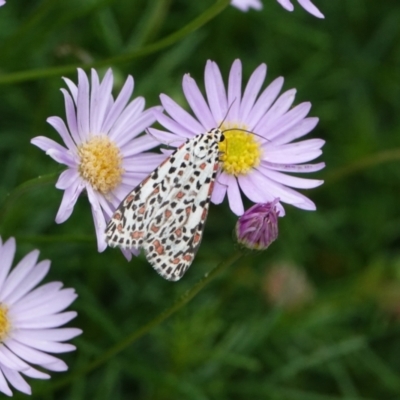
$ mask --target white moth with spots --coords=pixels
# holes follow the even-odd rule
[[[148,261],[163,278],[173,281],[179,280],[190,266],[200,245],[207,215],[215,178],[219,167],[219,143],[224,140],[223,132],[219,129],[212,129],[206,133],[198,135],[188,140],[178,148],[156,169],[145,179],[122,201],[109,222],[106,229],[106,240],[111,247],[120,247],[125,249],[136,248],[143,248]]]

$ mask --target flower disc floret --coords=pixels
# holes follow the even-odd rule
[[[6,306],[2,304],[0,304],[0,343],[2,343],[5,338],[6,338],[10,328],[10,325],[8,315],[8,310]]]
[[[78,153],[80,158],[79,171],[82,178],[89,182],[94,189],[105,195],[116,188],[121,183],[124,170],[122,167],[122,157],[119,148],[105,135],[92,137],[88,142],[78,146]]]
[[[220,160],[222,163],[222,170],[228,174],[236,176],[241,175],[245,175],[260,164],[261,156],[262,152],[259,144],[255,139],[254,135],[243,130],[234,129],[224,130],[224,127],[223,127],[225,140],[219,143],[219,148],[221,152]]]

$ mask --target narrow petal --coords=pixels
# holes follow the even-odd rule
[[[267,68],[266,64],[261,64],[253,73],[250,78],[247,84],[244,92],[240,109],[240,117],[239,117],[241,121],[246,121],[248,116],[253,108],[255,101],[259,93],[264,82],[266,76]]]
[[[72,81],[68,78],[62,77],[64,78],[62,78],[67,85],[70,92],[72,96],[73,100],[76,106],[77,102],[78,92],[78,88],[73,81]]]
[[[34,267],[37,261],[39,254],[39,250],[34,250],[23,257],[23,258],[12,271],[8,276],[0,293],[0,298],[4,301],[6,300],[8,295],[13,292],[16,288],[20,284]]]
[[[65,107],[65,112],[69,131],[73,140],[76,144],[80,144],[81,142],[78,130],[77,116],[76,111],[75,104],[73,100],[67,90],[61,88],[61,91],[64,97]],[[57,117],[49,117],[52,118],[59,118]]]
[[[227,120],[235,123],[239,121],[239,112],[241,104],[241,96],[242,74],[242,65],[240,60],[236,59],[233,63],[230,72],[229,77],[227,98],[228,102],[229,114],[228,112]]]
[[[64,149],[60,151],[61,150],[54,149],[50,149],[45,153],[48,155],[56,161],[69,167],[75,167],[77,163],[76,162],[73,156]]]
[[[72,185],[77,183],[78,180],[80,180],[79,173],[77,169],[78,168],[69,168],[61,173],[55,186],[56,186],[57,189],[64,190],[68,188]]]
[[[118,96],[116,100],[110,109],[102,127],[101,126],[101,131],[105,133],[109,131],[119,118],[128,103],[133,91],[134,86],[134,82],[132,76],[128,76],[128,77]]]
[[[59,209],[57,213],[55,221],[59,224],[65,222],[69,218],[72,213],[75,204],[81,192],[85,189],[85,185],[79,176],[74,184],[73,184],[65,190]]]
[[[80,142],[85,142],[89,137],[90,129],[89,116],[90,118],[89,109],[89,82],[86,73],[82,69],[78,68],[78,84],[77,111],[77,121],[78,131]]]
[[[249,130],[254,130],[254,128],[276,99],[279,93],[282,88],[284,81],[283,77],[278,77],[264,90],[255,103],[247,118],[247,124]]]
[[[94,221],[95,228],[97,240],[98,250],[99,252],[103,252],[107,248],[107,244],[105,240],[105,233],[106,225],[105,218],[100,206],[99,199],[99,195],[93,191],[92,187],[87,187],[87,191],[90,204],[91,204],[91,208]]]
[[[7,303],[10,306],[19,300],[24,296],[41,281],[47,274],[50,268],[50,260],[44,260],[37,264],[33,270],[26,276],[25,281],[4,299]]]
[[[180,123],[166,115],[162,113],[156,113],[156,117],[158,122],[164,127],[172,133],[172,137],[182,138],[185,140],[192,137],[202,131],[195,131],[189,130],[181,125]],[[152,134],[153,129],[157,132],[163,132],[157,130],[154,128],[149,128],[149,130]],[[162,143],[168,143],[167,141]],[[198,126],[203,128],[200,125]]]
[[[30,338],[38,340],[55,341],[59,342],[63,342],[71,339],[81,334],[83,330],[76,328],[61,328],[59,329],[26,329],[18,331],[18,335],[23,335],[26,339]],[[19,341],[20,336],[18,336]]]
[[[289,11],[293,11],[294,10],[294,6],[293,5],[290,1],[291,0],[277,0],[282,6],[283,7],[287,10]]]
[[[211,196],[211,200],[214,204],[218,204],[222,203],[228,188],[229,175],[224,173],[219,173],[216,178],[214,184],[214,188]]]
[[[18,321],[18,329],[38,329],[55,328],[61,326],[65,324],[76,317],[77,313],[74,311],[67,311],[69,312],[59,313],[60,314],[46,316],[39,319],[28,320],[22,321]]]
[[[208,104],[211,111],[214,117],[215,122],[219,125],[226,117],[226,113],[228,108],[227,101],[227,96],[222,76],[217,64],[209,59],[206,64],[205,71],[204,80]]]
[[[3,370],[4,375],[9,382],[14,388],[23,393],[30,395],[31,393],[31,388],[26,381],[22,378],[21,374],[17,371],[12,370],[6,367],[2,367],[2,372]]]
[[[205,129],[203,130],[206,131],[216,127],[216,121],[211,113],[210,109],[205,100],[194,79],[189,76],[191,75],[186,74],[183,79],[183,91],[185,95],[187,101],[195,115]]]
[[[267,168],[264,168],[260,166],[257,169],[265,176],[273,180],[286,186],[289,186],[294,188],[305,189],[309,189],[314,188],[323,184],[324,180],[308,179],[295,177],[275,171],[272,171]]]
[[[2,366],[0,362],[0,391],[8,396],[12,397],[13,394],[9,387],[2,371]]]
[[[309,173],[318,171],[324,168],[325,168],[325,163],[307,164],[294,165],[288,164],[276,164],[263,161],[262,160],[261,165],[267,167],[268,169],[272,169],[278,171],[286,172],[305,173]]]
[[[244,208],[238,184],[236,179],[234,176],[230,176],[230,179],[229,179],[227,192],[230,209],[237,215],[239,216],[243,214],[244,212]]]
[[[0,247],[0,258],[1,262],[0,275],[0,291],[2,291],[4,283],[5,282],[12,265],[12,261],[13,261],[16,249],[16,244],[15,239],[11,237]],[[0,296],[0,302],[2,299]]]
[[[31,138],[31,143],[47,153],[48,150],[55,149],[61,152],[67,152],[67,149],[62,146],[53,140],[43,136],[39,136],[32,139]]]
[[[324,16],[316,6],[309,0],[297,0],[300,5],[307,11],[311,14],[318,18],[322,18],[321,19],[325,18]]]
[[[175,120],[190,132],[196,134],[204,132],[205,128],[194,118],[181,107],[174,101],[169,97],[161,93],[160,98],[162,105],[168,114]]]
[[[273,141],[274,144],[278,144],[280,145],[288,143],[293,141],[296,139],[301,137],[305,135],[315,128],[319,120],[320,119],[313,117],[309,117],[311,118],[306,118],[287,130],[287,131],[283,133],[278,137],[276,137]]]
[[[72,139],[70,134],[63,120],[56,116],[54,117],[50,117],[46,120],[59,134],[67,147],[73,154],[77,154],[77,149],[76,145]]]

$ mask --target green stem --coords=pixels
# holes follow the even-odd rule
[[[332,183],[347,177],[347,176],[376,165],[388,162],[400,160],[400,149],[389,150],[383,151],[379,153],[368,156],[346,166],[338,168],[334,170],[325,177],[326,183]]]
[[[72,73],[79,67],[86,69],[107,66],[124,63],[154,53],[167,47],[182,39],[188,35],[201,27],[220,13],[230,4],[230,0],[217,0],[217,2],[203,13],[181,29],[162,39],[141,49],[117,56],[83,65],[77,64],[49,68],[23,71],[0,76],[0,84],[9,84],[39,79],[44,77],[57,76]]]
[[[232,254],[229,258],[218,265],[208,273],[191,288],[178,299],[175,302],[172,306],[162,312],[146,324],[130,334],[124,339],[110,348],[98,358],[84,368],[72,374],[56,383],[52,388],[55,389],[65,385],[76,378],[85,375],[102,365],[135,342],[178,311],[191,300],[207,285],[219,274],[224,270],[231,266],[235,262],[245,255],[239,250]]]
[[[7,194],[0,207],[0,222],[6,214],[9,207],[22,195],[32,189],[40,187],[46,185],[55,183],[58,176],[59,172],[54,173],[42,176],[38,176],[38,177],[25,182],[18,186],[11,192]]]

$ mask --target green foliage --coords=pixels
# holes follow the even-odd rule
[[[82,328],[85,333],[76,339],[77,351],[63,356],[70,368],[66,374],[53,373],[50,381],[29,381],[33,389],[32,399],[166,399],[373,400],[400,399],[400,212],[398,207],[400,171],[400,3],[396,0],[380,2],[314,0],[327,19],[319,20],[308,14],[297,4],[293,13],[286,12],[275,0],[264,0],[264,10],[242,13],[222,1],[147,0],[29,1],[10,0],[0,10],[0,158],[3,172],[0,184],[0,233],[3,239],[16,236],[19,258],[28,251],[39,247],[42,259],[53,260],[48,280],[61,280],[80,295],[72,307],[80,314],[70,325]],[[98,66],[101,72],[111,66],[117,78],[114,90],[118,91],[129,73],[135,77],[135,96],[145,95],[147,106],[158,104],[158,94],[165,93],[184,105],[181,83],[183,74],[188,72],[201,83],[207,58],[217,62],[226,78],[233,59],[242,59],[244,80],[262,62],[268,63],[268,82],[283,74],[286,88],[298,88],[296,102],[312,101],[311,115],[321,120],[310,136],[326,139],[323,158],[328,167],[313,176],[326,180],[323,186],[306,194],[317,203],[317,212],[305,212],[286,205],[286,217],[280,220],[280,236],[267,252],[252,255],[224,268],[193,300],[119,352],[110,353],[170,306],[214,267],[236,252],[232,237],[235,220],[226,203],[211,208],[202,245],[192,268],[179,283],[164,282],[141,256],[128,263],[117,249],[97,253],[92,216],[87,199],[81,196],[70,219],[60,226],[53,222],[63,193],[53,187],[59,166],[29,142],[35,136],[44,135],[60,141],[55,131],[45,121],[50,115],[64,116],[61,75],[76,81],[76,67]],[[42,184],[24,184],[40,175],[45,178]],[[15,399],[26,398],[16,392]]]

